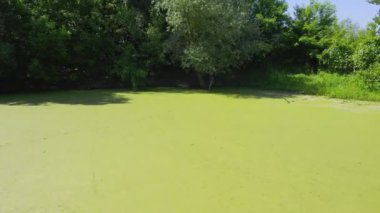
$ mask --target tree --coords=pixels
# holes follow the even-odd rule
[[[151,8],[152,0],[128,0],[129,5],[139,10],[145,14],[149,14],[149,12]]]
[[[103,79],[115,75],[112,71],[120,57],[125,57],[125,52],[132,52],[127,50],[130,46],[137,47],[144,41],[145,37],[144,27],[145,25],[145,19],[140,12],[128,5],[126,1],[122,0],[96,1],[90,0],[76,1],[78,0],[58,1],[43,0],[34,2],[35,14],[36,20],[40,19],[43,13],[42,17],[50,21],[55,27],[66,31],[70,36],[63,46],[69,54],[63,66],[59,66],[61,80],[74,79]],[[44,67],[51,70],[44,61],[38,60],[41,63],[33,63],[40,66],[31,66],[37,68],[33,70],[44,70]],[[53,42],[46,39],[45,43],[41,42],[41,44],[48,45],[58,44],[58,41]],[[45,56],[53,59],[55,54],[49,54],[49,51],[39,51],[42,53],[46,52]],[[47,48],[54,50],[59,48]],[[31,36],[35,37],[36,33]],[[53,64],[59,65],[58,62]]]
[[[380,0],[369,0],[370,3],[380,5]]]
[[[145,51],[142,45],[150,39],[147,32],[148,24],[143,14],[124,0],[110,0],[106,1],[82,0],[53,1],[49,0],[3,0],[0,4],[0,78],[37,85],[46,84],[57,84],[86,79],[107,79],[114,75],[111,71],[120,57],[125,57],[126,50],[132,45],[139,53]]]
[[[369,27],[372,27],[376,32],[377,30],[378,35],[380,35],[380,9],[377,15],[377,16],[374,17],[374,22],[369,25],[373,25]],[[376,5],[380,5],[380,0],[369,0],[369,3],[376,4]]]
[[[311,67],[312,70],[315,70],[318,66],[319,57],[324,50],[330,45],[332,36],[337,22],[336,11],[335,6],[328,2],[321,3],[315,0],[311,0],[309,5],[305,6],[296,6],[295,11],[295,18],[292,25],[292,31],[296,38],[295,44],[294,45],[296,49],[298,57],[300,60],[305,62],[307,66]]]
[[[334,29],[334,33],[331,38],[331,45],[326,49],[322,53],[320,57],[321,63],[329,69],[333,71],[344,72],[350,72],[354,70],[354,60],[353,55],[357,46],[358,34],[359,30],[357,26],[353,24],[350,20],[344,20],[340,25],[336,25]]]
[[[354,56],[355,67],[359,69],[367,69],[369,68],[376,63],[380,63],[380,36],[368,36],[361,40],[358,46],[355,51]]]
[[[24,82],[26,66],[29,62],[28,51],[29,47],[28,35],[31,29],[30,25],[31,21],[31,13],[29,8],[20,0],[5,0],[0,2],[0,80],[4,79],[8,82]]]
[[[201,86],[206,87],[202,76],[206,75],[210,76],[209,90],[211,89],[215,75],[228,72],[233,68],[237,67],[243,62],[247,60],[256,52],[260,50],[259,32],[255,23],[249,18],[250,11],[249,2],[244,0],[162,0],[156,2],[155,6],[157,10],[165,13],[171,36],[168,42],[173,55],[180,63],[183,69],[195,70],[199,77]]]
[[[285,0],[250,0],[252,7],[251,15],[254,20],[256,20],[262,32],[263,36],[267,43],[271,44],[273,46],[277,46],[280,44],[285,31],[290,22],[290,17],[286,13],[288,6]]]

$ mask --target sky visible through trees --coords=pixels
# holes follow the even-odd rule
[[[343,20],[348,18],[352,20],[354,24],[358,24],[361,27],[365,28],[368,23],[372,21],[373,18],[377,12],[380,7],[369,3],[365,0],[331,0],[332,3],[336,5],[337,9],[337,14],[340,20]],[[289,5],[289,11],[292,15],[294,11],[294,6],[298,4],[307,4],[310,0],[286,0]]]

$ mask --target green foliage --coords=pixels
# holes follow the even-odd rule
[[[370,36],[365,38],[359,43],[359,44],[354,54],[354,58],[355,66],[359,69],[368,69],[372,64],[380,62],[380,36]]]
[[[116,62],[130,44],[138,46],[145,42],[147,38],[145,30],[146,22],[142,14],[135,9],[130,7],[124,0],[98,1],[93,0],[77,1],[79,0],[57,1],[44,0],[38,1],[25,1],[21,0],[11,1],[7,0],[1,2],[0,25],[0,51],[1,67],[0,76],[11,72],[14,78],[18,78],[28,82],[43,82],[51,84],[74,79],[89,79],[108,78]]]
[[[250,67],[257,68],[247,75],[262,78],[265,74],[265,67],[296,67],[303,73],[313,72],[321,68],[340,73],[350,73],[356,70],[364,70],[356,73],[360,82],[364,82],[364,90],[378,90],[375,81],[379,69],[373,64],[380,63],[379,16],[364,30],[359,30],[348,21],[338,25],[335,8],[331,3],[311,0],[309,4],[295,7],[295,15],[292,19],[287,13],[287,5],[285,0],[119,0],[69,0],[65,1],[49,0],[2,0],[0,6],[0,89],[11,86],[23,88],[53,86],[81,85],[82,82],[93,84],[97,82],[126,82],[136,88],[148,82],[164,82],[168,78],[177,82],[182,76],[191,80],[192,73],[197,74],[201,85],[206,86],[203,77],[210,77],[210,88],[214,80],[214,76],[218,76],[217,83],[233,83],[231,78],[242,79],[242,73]],[[378,4],[378,0],[372,0],[371,3]]]
[[[123,81],[129,81],[132,85],[133,88],[136,89],[141,85],[147,76],[147,71],[143,69],[139,63],[138,57],[139,57],[137,52],[135,48],[131,45],[129,45],[125,50],[124,52],[117,61],[116,64],[114,71],[116,75],[120,76]]]
[[[252,7],[251,15],[253,19],[257,22],[262,32],[264,37],[263,39],[268,43],[273,45],[272,48],[277,48],[283,39],[284,35],[284,32],[286,32],[286,26],[290,24],[290,18],[286,13],[288,6],[285,0],[250,0]]]
[[[374,88],[369,89],[368,80],[363,79],[363,73],[361,72],[345,75],[341,75],[334,73],[321,72],[317,74],[294,74],[272,73],[265,84],[265,88],[297,91],[309,94],[314,94],[326,96],[334,98],[351,99],[363,100],[380,101],[380,90],[373,90]]]
[[[380,5],[380,0],[369,0],[369,2],[373,4],[377,4]]]
[[[30,30],[30,26],[29,25],[31,16],[30,12],[23,2],[19,0],[5,0],[0,2],[0,81],[2,77],[8,80],[21,80],[23,76],[15,71],[26,69],[24,65],[28,63],[28,39],[26,36]]]
[[[295,18],[292,25],[292,32],[296,39],[294,46],[297,52],[296,54],[306,62],[311,68],[315,69],[318,65],[318,59],[324,50],[329,46],[337,20],[335,6],[328,2],[321,3],[315,0],[311,0],[309,5],[303,6],[296,6],[295,11]]]
[[[364,87],[369,90],[374,91],[380,91],[380,64],[378,63],[374,65],[368,70],[358,72],[358,73],[362,78],[364,82]]]
[[[380,35],[380,9],[376,17],[374,17],[374,22],[372,23],[371,24],[373,28],[375,28],[376,31],[377,29],[377,34]],[[373,4],[380,5],[380,0],[368,0],[368,2]]]
[[[158,17],[154,16],[155,19],[150,23],[148,25],[145,30],[146,38],[141,44],[141,53],[143,62],[146,69],[152,70],[161,65],[165,63],[164,51],[165,33],[161,30],[165,27],[165,23],[162,17]],[[156,14],[151,14],[154,15]]]
[[[335,27],[333,36],[331,38],[331,43],[329,47],[324,50],[320,56],[320,63],[329,69],[340,72],[349,72],[354,71],[354,53],[356,49],[357,31],[356,27],[349,21],[345,21]]]
[[[5,75],[9,73],[16,68],[15,54],[15,50],[14,46],[8,43],[2,42],[0,42],[0,77]]]
[[[55,22],[50,20],[46,17],[43,16],[33,22],[33,24],[29,40],[31,55],[33,57],[29,66],[27,77],[31,79],[38,80],[43,80],[49,82],[56,82],[59,78],[59,72],[64,66],[67,60],[68,56],[67,52],[66,43],[69,41],[70,35],[66,30],[56,26]]]
[[[250,9],[248,1],[242,0],[237,1],[219,0],[162,0],[155,3],[157,11],[163,11],[166,15],[166,19],[171,33],[171,37],[168,43],[170,50],[175,61],[180,61],[181,66],[185,69],[190,69],[202,74],[213,75],[227,72],[248,60],[256,53],[261,51],[261,43],[259,40],[259,31],[254,22],[252,22],[249,16]]]
[[[127,1],[132,7],[136,8],[146,14],[148,14],[150,10],[150,7],[152,3],[152,0],[129,0]]]
[[[329,48],[323,51],[321,57],[323,65],[324,64],[330,68],[334,70],[341,71],[353,70],[354,64],[353,58],[352,56],[354,52],[354,49],[350,43],[342,42],[344,43],[337,43],[339,42],[332,44]]]

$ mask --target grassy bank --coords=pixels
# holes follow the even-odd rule
[[[296,91],[308,94],[322,95],[334,98],[351,99],[371,101],[380,101],[380,90],[379,86],[380,84],[379,77],[380,69],[376,70],[356,72],[356,73],[344,75],[340,75],[335,73],[321,72],[317,74],[294,74],[272,73],[264,85],[269,89],[276,89]]]

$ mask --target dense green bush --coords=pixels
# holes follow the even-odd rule
[[[272,73],[264,85],[265,88],[298,91],[307,94],[316,94],[335,98],[352,99],[365,100],[380,101],[380,90],[374,90],[374,88],[369,89],[368,79],[363,77],[363,73],[359,72],[350,74],[342,75],[335,73],[321,72],[317,74],[294,74],[276,73]]]
[[[351,43],[343,42],[337,42],[332,45],[324,51],[322,52],[321,56],[322,64],[326,66],[332,70],[335,70],[341,72],[346,72],[353,71],[354,69],[354,62],[353,55],[355,50]]]
[[[380,36],[373,36],[367,38],[360,42],[355,52],[354,57],[355,66],[359,69],[368,69],[372,64],[380,62]]]
[[[129,45],[125,50],[125,51],[120,57],[117,61],[115,66],[114,73],[118,76],[124,81],[129,82],[131,83],[134,89],[137,89],[144,81],[147,76],[147,72],[142,66],[140,63],[138,54],[136,50],[133,46]]]
[[[5,42],[1,42],[0,45],[0,62],[1,66],[0,71],[0,77],[10,73],[12,71],[10,70],[15,70],[17,66],[15,59],[15,48],[14,46],[10,44]]]
[[[362,78],[364,82],[364,84],[363,84],[365,88],[370,90],[373,91],[380,91],[380,64],[378,63],[374,65],[368,70],[362,71],[359,72],[359,74]]]
[[[29,48],[29,43],[28,36],[31,30],[30,21],[31,23],[31,11],[24,3],[18,0],[5,0],[0,2],[0,80],[3,78],[10,82],[19,81],[23,81],[25,76],[24,75],[25,71],[30,60],[28,56]]]
[[[303,6],[296,6],[295,11],[295,18],[291,26],[291,31],[294,38],[293,47],[298,60],[302,59],[302,63],[306,64],[308,68],[313,71],[317,71],[320,56],[324,50],[328,48],[331,42],[331,39],[334,34],[335,26],[337,24],[336,7],[327,1],[322,3],[315,0],[311,0],[309,5]]]
[[[80,1],[76,0],[60,1],[43,0],[39,1],[13,0],[5,0],[0,2],[0,79],[8,76],[8,81],[22,81],[29,84],[56,84],[74,80],[87,81],[91,79],[107,79],[111,74],[117,60],[125,53],[125,49],[130,45],[138,46],[145,42],[147,36],[144,28],[147,24],[144,16],[137,9],[133,8],[123,0],[104,0],[98,1],[92,0]]]
[[[70,33],[66,30],[57,25],[46,17],[42,16],[33,22],[32,29],[30,33],[28,38],[30,46],[30,62],[28,68],[27,78],[34,80],[42,80],[46,82],[57,82],[60,77],[60,73],[63,69],[68,60],[68,52],[66,44],[70,38]]]

